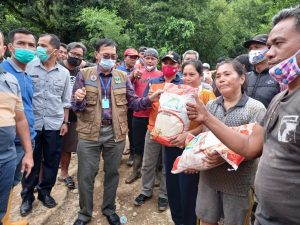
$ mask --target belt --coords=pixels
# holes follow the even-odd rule
[[[112,120],[110,119],[104,119],[103,121],[102,119],[101,125],[103,126],[107,126],[112,125]]]

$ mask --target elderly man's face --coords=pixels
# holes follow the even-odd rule
[[[279,22],[270,32],[267,44],[269,50],[266,54],[270,68],[282,61],[294,55],[300,48],[300,31],[296,29],[295,22],[295,18],[289,18]],[[298,54],[297,61],[298,65],[300,65],[300,54]]]
[[[195,54],[186,54],[183,60],[183,63],[187,61],[194,60],[196,60],[197,59]]]

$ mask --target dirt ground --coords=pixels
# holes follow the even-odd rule
[[[133,203],[135,197],[139,194],[141,185],[141,178],[132,184],[125,184],[125,180],[132,169],[126,165],[127,156],[123,156],[122,162],[120,168],[120,180],[116,200],[117,212],[119,216],[125,215],[128,219],[126,224],[131,225],[169,225],[173,224],[171,218],[169,209],[164,212],[159,212],[157,208],[158,188],[155,188],[153,197],[143,205],[139,207],[135,207]],[[33,212],[26,217],[31,225],[72,225],[76,219],[79,206],[79,200],[78,189],[71,191],[60,182],[58,180],[52,192],[52,194],[58,204],[55,208],[49,209],[43,206],[39,200],[35,200],[33,204]],[[93,218],[90,224],[93,225],[108,225],[106,218],[101,214],[101,210],[103,185],[103,170],[101,161],[100,169],[95,181]],[[21,203],[20,193],[21,187],[19,184],[14,190],[14,195],[11,216],[14,220],[21,219],[19,212],[19,207]],[[69,172],[74,178],[76,181],[77,165],[77,155],[72,153],[72,159]]]

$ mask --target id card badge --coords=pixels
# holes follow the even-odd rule
[[[104,109],[108,109],[109,107],[109,99],[105,98],[103,99],[102,100],[102,108]]]

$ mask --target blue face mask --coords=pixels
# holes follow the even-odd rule
[[[31,50],[27,49],[19,48],[15,48],[15,52],[14,55],[16,59],[17,60],[22,63],[25,64],[26,64],[33,60],[35,56],[35,52]]]
[[[108,59],[106,59],[102,58],[99,64],[104,70],[109,70],[114,67],[115,63],[116,63],[116,60]]]
[[[48,52],[47,54],[47,49],[39,46],[40,47],[37,47],[36,53],[38,58],[43,62],[47,61],[49,57]]]

